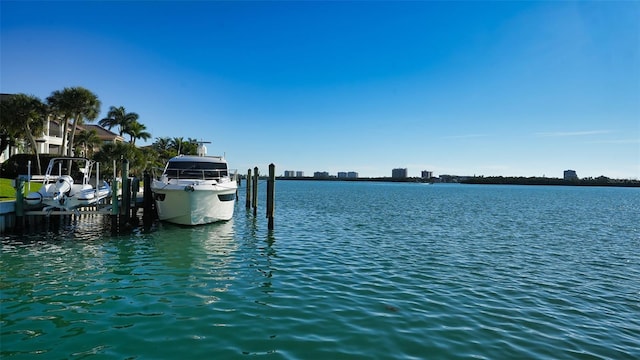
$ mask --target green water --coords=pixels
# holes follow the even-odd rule
[[[98,216],[60,224],[58,229],[3,236],[0,251],[0,354],[3,359],[226,359],[249,358],[290,359],[640,359],[640,189],[449,185],[281,181],[277,183],[275,231],[269,232],[262,207],[257,218],[245,210],[243,189],[232,222],[187,228],[158,223],[151,233],[111,237],[108,225]]]

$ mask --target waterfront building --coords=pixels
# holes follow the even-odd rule
[[[570,180],[568,181],[574,180],[578,180],[578,178],[577,174],[575,170],[565,170],[564,173],[564,180]]]
[[[392,178],[406,178],[408,177],[408,173],[407,168],[396,168],[392,170]]]
[[[295,176],[295,172],[292,170],[285,170],[284,173],[284,177],[293,177]]]
[[[304,172],[302,171],[296,171],[295,174],[296,177],[304,177]]]
[[[323,172],[314,172],[314,178],[329,178],[329,173],[325,171]]]
[[[343,179],[353,179],[358,178],[358,173],[353,171],[348,171],[350,172],[339,172],[337,173],[337,177]]]
[[[423,170],[421,173],[421,177],[424,179],[431,179],[433,176],[433,172],[431,171]]]

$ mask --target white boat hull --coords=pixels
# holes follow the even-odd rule
[[[60,194],[56,192],[48,192],[44,187],[41,191],[29,193],[25,199],[26,204],[30,206],[42,206],[67,210],[72,210],[76,208],[91,206],[112,195],[109,187],[103,187],[96,191],[92,188],[84,189],[71,194]]]
[[[234,213],[237,184],[233,181],[218,183],[214,181],[193,181],[185,180],[166,182],[155,180],[151,186],[154,195],[158,216],[160,220],[182,225],[199,225],[232,219]]]

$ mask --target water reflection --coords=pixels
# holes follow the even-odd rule
[[[234,239],[234,221],[232,220],[199,226],[189,227],[181,226],[165,223],[161,223],[158,227],[158,231],[151,235],[151,239],[161,261],[171,267],[178,269],[187,269],[193,267],[200,267],[204,263],[214,262],[222,266],[232,261],[234,252],[238,249]]]

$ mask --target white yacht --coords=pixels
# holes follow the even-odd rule
[[[43,206],[45,211],[56,209],[67,210],[74,210],[81,207],[94,205],[103,199],[111,196],[111,189],[107,182],[99,180],[99,169],[96,170],[95,183],[95,188],[92,184],[91,177],[92,169],[96,162],[85,158],[71,157],[60,157],[51,159],[43,179],[43,185],[38,191],[28,193],[24,200],[27,205],[32,206]]]
[[[223,156],[207,156],[205,144],[201,142],[198,147],[198,155],[179,155],[170,159],[166,165],[159,179],[153,179],[151,186],[159,219],[168,222],[184,225],[196,225],[229,220],[233,217],[237,188],[237,171],[231,173]]]

